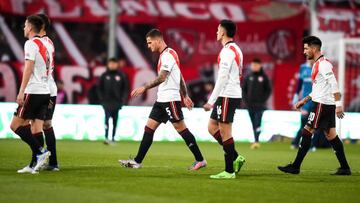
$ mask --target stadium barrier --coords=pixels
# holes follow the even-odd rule
[[[57,105],[55,111],[53,120],[53,124],[57,139],[84,140],[104,140],[104,113],[102,107],[98,105]],[[260,141],[269,141],[273,135],[282,135],[290,138],[295,136],[300,124],[300,113],[296,111],[280,111],[268,110],[264,112],[261,126],[262,130],[260,137]],[[116,133],[116,140],[138,141],[142,139],[144,127],[152,107],[124,106],[119,113],[118,127]],[[193,133],[198,141],[215,141],[207,131],[208,120],[210,116],[210,112],[206,112],[200,108],[196,108],[190,111],[184,108],[183,109],[186,125]],[[233,127],[233,136],[236,141],[242,141],[253,142],[253,136],[252,127],[249,116],[246,110],[237,110],[234,120]],[[17,107],[17,103],[0,103],[0,138],[20,138],[9,129],[13,113]],[[360,113],[346,113],[345,117],[341,122],[341,138],[360,139],[358,122],[360,119]],[[164,125],[160,125],[154,136],[154,141],[178,141],[182,139],[168,122]],[[337,118],[337,126],[339,126],[339,121]]]

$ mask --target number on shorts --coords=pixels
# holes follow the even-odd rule
[[[173,118],[171,114],[171,112],[169,108],[170,107],[166,107],[166,111],[170,119],[172,119]]]
[[[310,121],[313,121],[315,117],[315,113],[313,112],[311,112],[308,117],[309,122]]]
[[[221,105],[217,105],[217,114],[219,120],[222,112]]]

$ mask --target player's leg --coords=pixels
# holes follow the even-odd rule
[[[332,146],[335,152],[335,154],[340,164],[340,168],[332,175],[351,175],[351,170],[346,158],[342,141],[341,141],[336,132],[336,128],[335,127],[329,129],[328,132],[325,132],[326,137]]]
[[[259,140],[259,136],[261,132],[261,123],[262,117],[264,110],[262,109],[255,109],[253,113],[253,127],[254,137],[255,141],[251,146],[252,149],[256,149],[260,147]]]
[[[153,140],[154,133],[155,131],[161,123],[151,118],[149,118],[145,127],[143,137],[140,144],[137,154],[134,159],[123,160],[119,160],[120,164],[125,167],[132,168],[141,168],[141,164],[147,153],[152,144]]]
[[[215,175],[210,176],[210,178],[221,179],[228,179],[235,178],[235,169],[234,171],[235,166],[239,166],[239,162],[243,161],[241,165],[246,161],[242,156],[238,156],[238,160],[235,156],[234,158],[235,152],[235,144],[232,135],[232,124],[236,108],[240,105],[240,99],[229,98],[225,98],[219,97],[214,107],[217,109],[217,115],[216,119],[218,122],[219,129],[221,134],[224,153],[225,163],[225,171]],[[220,100],[222,102],[217,102]],[[236,169],[239,170],[241,169]]]
[[[204,159],[197,144],[194,136],[189,130],[186,126],[183,120],[184,119],[181,107],[181,102],[179,101],[173,101],[171,102],[167,102],[163,104],[163,107],[167,114],[168,118],[174,127],[175,129],[181,136],[184,140],[189,149],[193,154],[197,162],[202,162],[205,160]],[[204,166],[206,165],[205,161],[204,163],[203,162]]]
[[[10,127],[15,133],[21,137],[21,139],[29,145],[31,149],[33,154],[37,154],[41,153],[42,148],[37,140],[32,136],[31,129],[29,124],[31,119],[35,118],[35,112],[38,106],[39,102],[36,96],[30,94],[26,94],[25,97],[25,102],[23,106],[18,106],[17,110],[14,114],[14,116],[10,125]]]
[[[219,128],[218,123],[217,121],[211,118],[210,117],[208,124],[208,131],[221,146],[222,144],[222,140]]]
[[[105,117],[104,121],[105,139],[104,144],[109,144],[108,142],[109,126],[110,111],[107,107],[103,106]]]
[[[172,123],[172,124],[176,130],[181,136],[185,142],[189,149],[192,153],[195,159],[195,161],[189,168],[189,170],[197,170],[201,168],[206,167],[207,163],[203,157],[203,156],[199,148],[195,138],[194,136],[189,130],[186,126],[183,120],[179,120],[181,121],[173,122]]]
[[[59,170],[57,158],[56,147],[56,139],[52,124],[52,120],[45,120],[43,129],[45,136],[45,140],[47,147],[51,154],[49,158],[49,165],[47,168],[47,170],[52,170],[56,171]]]
[[[19,173],[30,173],[32,172],[36,162],[36,157],[34,158],[37,148],[38,150],[36,140],[32,138],[31,132],[31,128],[28,120],[25,120],[19,117],[14,115],[13,119],[12,119],[10,127],[12,131],[18,135],[30,148],[32,152],[33,155],[29,164],[23,168],[17,171]]]
[[[214,120],[215,119],[210,118],[208,124],[208,131],[215,139],[221,146],[223,146],[222,139],[218,124],[218,121]],[[234,153],[234,160],[238,157],[238,153],[235,148]]]
[[[299,146],[300,141],[301,137],[302,131],[307,121],[308,115],[309,114],[302,114],[301,117],[301,124],[300,128],[297,133],[295,138],[293,140],[291,144],[292,144],[293,148],[298,148]]]
[[[321,129],[326,120],[325,120],[327,116],[325,112],[326,112],[326,105],[320,103],[314,102],[312,102],[312,105],[311,110],[309,114],[307,123],[303,129],[302,131],[301,138],[302,138],[299,147],[296,157],[293,163],[285,166],[279,166],[278,169],[286,173],[289,173],[296,174],[300,173],[300,168],[303,160],[309,150],[310,149],[312,136],[314,132],[317,128]]]
[[[59,170],[57,159],[56,146],[56,139],[52,124],[52,120],[55,109],[56,103],[56,96],[51,96],[53,97],[50,97],[49,103],[46,114],[45,121],[43,125],[43,129],[45,137],[45,141],[47,146],[47,149],[50,151],[51,155],[49,158],[49,164],[46,170],[57,171]]]
[[[48,163],[49,157],[51,154],[52,153],[46,150],[43,150],[42,146],[39,150],[40,151],[36,153],[37,161],[36,166],[35,164],[34,171],[32,172],[36,173],[41,169],[45,167]],[[32,136],[34,137],[39,136],[43,136],[43,128],[44,120],[39,119],[36,119],[32,120],[31,128]]]
[[[115,142],[115,136],[117,127],[118,119],[118,113],[120,109],[117,108],[111,111],[111,115],[113,122],[112,138],[112,142]]]

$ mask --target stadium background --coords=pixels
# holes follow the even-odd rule
[[[269,109],[278,110],[291,110],[291,102],[296,86],[296,80],[299,66],[303,61],[301,38],[311,33],[320,36],[326,46],[325,53],[336,65],[339,61],[337,40],[344,37],[356,37],[360,34],[358,14],[359,1],[338,0],[334,1],[315,1],[314,7],[309,1],[295,0],[280,0],[236,1],[230,0],[190,1],[120,0],[118,4],[118,14],[116,26],[116,56],[124,59],[126,63],[124,69],[129,77],[131,90],[132,89],[156,77],[155,68],[158,56],[150,53],[147,48],[144,37],[147,31],[155,26],[164,32],[166,42],[179,53],[182,72],[187,82],[191,97],[197,107],[201,107],[207,99],[206,84],[214,82],[214,77],[217,55],[221,47],[215,40],[216,27],[219,20],[225,18],[233,19],[237,24],[238,32],[236,39],[244,52],[244,65],[243,76],[249,72],[249,63],[255,57],[262,58],[264,69],[271,79],[273,91],[268,103]],[[96,83],[97,79],[105,69],[104,65],[107,59],[109,23],[108,1],[61,1],[27,0],[21,1],[5,0],[0,2],[0,102],[14,102],[20,84],[23,66],[23,45],[25,41],[22,28],[26,16],[33,13],[45,12],[52,19],[52,28],[49,34],[55,43],[56,51],[56,60],[55,79],[64,81],[64,88],[71,104],[89,104],[89,93]],[[346,68],[344,105],[346,111],[359,112],[360,83],[359,58],[359,45],[346,49]],[[291,124],[287,131],[266,131],[272,123],[262,122],[263,141],[270,140],[268,134],[281,134],[289,137],[293,137],[299,124],[298,120],[286,122]],[[0,133],[0,137],[14,137],[7,126],[10,121],[13,108],[8,108],[4,105],[2,109],[1,123],[3,127]],[[156,97],[156,89],[152,89],[142,97],[129,100],[129,106],[151,106]],[[355,113],[348,118],[347,125],[342,125],[343,129],[339,129],[344,138],[359,138],[351,129],[359,115]],[[100,131],[90,136],[81,130],[61,133],[58,138],[70,138],[69,134],[86,139],[102,136]],[[84,128],[78,123],[85,123],[87,115],[85,114],[71,123],[73,129]],[[244,141],[251,141],[252,134],[251,130],[239,131]],[[60,120],[73,115],[64,113],[57,108],[54,120]],[[102,114],[89,115],[98,119],[91,122],[98,124],[96,129],[102,128]],[[127,132],[122,131],[120,127],[117,133],[121,139],[127,140]],[[243,125],[250,127],[248,116],[242,112],[245,118]],[[124,123],[122,118],[130,116],[122,111],[119,123]],[[67,109],[76,108],[81,109],[81,105],[77,107],[62,107]],[[60,129],[64,129],[64,125],[54,124]],[[298,112],[292,112],[292,117],[297,116]],[[273,114],[278,118],[281,114]],[[97,112],[102,110],[97,106]],[[205,140],[212,140],[208,136]],[[198,126],[203,124],[197,121]]]
[[[301,174],[296,176],[279,173],[276,167],[292,159],[296,152],[291,150],[286,138],[279,142],[263,143],[259,150],[251,150],[248,143],[236,142],[236,148],[248,159],[235,181],[213,181],[208,177],[223,168],[223,153],[221,149],[206,132],[206,123],[209,115],[199,108],[192,111],[184,110],[186,122],[194,133],[208,162],[208,167],[196,172],[185,170],[193,159],[182,142],[167,142],[181,139],[169,125],[162,125],[155,135],[155,140],[164,142],[155,142],[143,163],[143,168],[139,170],[130,170],[120,167],[117,160],[126,158],[138,149],[139,142],[131,141],[141,139],[144,124],[156,95],[156,89],[147,92],[146,96],[129,102],[121,111],[117,136],[121,141],[114,145],[103,145],[101,141],[93,141],[103,139],[103,111],[99,105],[89,105],[88,93],[96,82],[97,78],[105,69],[104,65],[107,55],[109,21],[108,0],[0,0],[0,138],[10,138],[0,140],[0,202],[226,202],[359,202],[360,149],[358,144],[344,144],[353,175],[349,177],[335,177],[328,174],[339,165],[331,149],[321,149],[309,154],[303,164]],[[334,63],[336,70],[339,59],[339,38],[358,38],[360,31],[359,0],[189,0],[118,0],[119,13],[116,31],[117,56],[125,59],[127,63],[125,70],[129,76],[132,89],[155,77],[155,64],[158,56],[150,54],[146,47],[144,36],[149,29],[157,26],[164,31],[168,43],[178,51],[182,65],[182,69],[192,97],[198,107],[206,100],[204,84],[213,82],[214,66],[220,46],[215,42],[216,28],[218,21],[223,18],[231,18],[240,27],[236,39],[244,53],[245,61],[244,73],[249,72],[249,63],[254,56],[263,58],[265,70],[270,77],[273,87],[273,93],[269,101],[270,110],[265,112],[262,127],[261,141],[274,141],[278,134],[293,137],[299,126],[300,114],[291,109],[290,102],[296,87],[297,71],[303,60],[301,38],[310,33],[320,36],[326,46],[324,52]],[[20,84],[23,66],[23,25],[26,15],[44,11],[53,21],[52,29],[49,34],[56,47],[56,79],[64,81],[70,104],[57,106],[54,118],[54,127],[57,138],[57,146],[60,172],[42,171],[39,175],[17,174],[16,170],[25,166],[28,162],[30,150],[10,131],[9,127],[13,112],[16,106],[15,99]],[[359,140],[360,100],[359,42],[347,46],[345,50],[346,70],[344,98],[346,116],[338,130],[343,138]],[[236,141],[252,141],[251,125],[246,110],[237,110],[233,131]]]

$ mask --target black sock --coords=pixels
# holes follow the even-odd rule
[[[143,138],[140,145],[137,156],[133,159],[138,163],[142,163],[143,160],[145,156],[153,141],[154,132],[155,131],[150,128],[146,126],[145,127]]]
[[[25,127],[21,126],[14,132],[17,134],[21,137],[21,139],[25,141],[31,148],[34,153],[37,154],[41,154],[41,150],[42,148],[31,132],[31,130],[29,134],[29,132],[30,128]]]
[[[184,140],[186,144],[190,150],[193,154],[197,162],[198,161],[203,161],[204,159],[196,142],[195,138],[191,132],[186,128],[186,129],[179,133]]]
[[[53,128],[52,127],[45,130],[44,130],[46,145],[47,145],[47,149],[51,152],[51,154],[49,158],[49,165],[52,166],[56,166],[58,165],[57,161],[56,148],[56,140]]]
[[[115,141],[116,127],[114,125],[112,133],[112,141]]]
[[[298,151],[297,155],[293,164],[294,167],[296,168],[300,168],[302,162],[307,153],[310,148],[311,144],[311,141],[312,133],[305,129],[303,129],[302,132],[302,138]]]
[[[26,143],[27,143],[30,148],[32,152],[32,156],[31,161],[29,165],[30,167],[34,167],[34,165],[36,161],[36,154],[33,149],[33,147],[31,143],[31,135],[32,137],[31,130],[31,126],[29,125],[25,126],[21,126],[14,132],[18,135],[19,135],[22,140]]]
[[[330,142],[335,152],[337,158],[339,162],[342,169],[348,169],[350,168],[346,159],[346,157],[344,151],[343,143],[342,142],[338,136],[337,136],[332,140],[330,140]]]
[[[234,153],[234,142],[233,138],[231,138],[223,142],[223,146],[225,161],[225,171],[229,173],[233,173],[234,171],[233,167]]]
[[[221,134],[219,129],[213,136],[218,142],[220,145],[223,145]],[[236,149],[234,149],[234,161],[238,156],[238,151],[237,153]]]
[[[255,137],[255,142],[259,142],[260,129],[259,131],[257,130],[254,131]]]
[[[37,134],[36,134],[35,138],[42,148],[44,147],[44,138],[43,133],[39,133]]]
[[[222,140],[221,134],[219,129],[214,135],[212,135],[217,141],[220,145],[223,145]]]
[[[109,128],[108,124],[105,124],[105,137],[106,141],[108,138]]]

